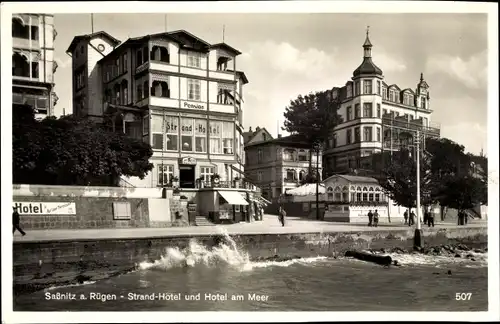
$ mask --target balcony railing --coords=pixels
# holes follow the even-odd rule
[[[329,205],[340,205],[359,206],[387,206],[389,202],[385,201],[328,201],[328,200],[325,202]]]
[[[212,181],[196,181],[196,187],[199,188],[238,188],[257,191],[260,192],[260,188],[259,188],[250,182],[243,179],[239,179],[241,180],[225,181],[220,181],[216,183]]]

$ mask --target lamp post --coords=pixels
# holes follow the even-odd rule
[[[319,170],[319,153],[321,149],[321,143],[317,141],[314,145],[314,149],[316,150],[316,219],[320,221],[319,201],[319,181],[320,177]]]
[[[416,147],[416,188],[417,192],[416,199],[416,208],[417,214],[416,227],[414,237],[414,248],[419,248],[423,247],[423,242],[421,225],[420,220],[420,214],[421,210],[420,205],[420,132],[417,130],[415,141]]]

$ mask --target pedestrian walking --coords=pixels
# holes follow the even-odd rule
[[[375,228],[376,227],[378,227],[379,217],[379,215],[377,209],[376,209],[373,215],[373,220]]]
[[[13,234],[15,233],[16,229],[23,235],[21,236],[25,236],[26,234],[22,229],[20,226],[20,215],[18,212],[16,207],[13,207],[13,212],[12,216],[13,224]]]
[[[283,228],[285,225],[285,221],[286,213],[283,207],[280,207],[279,212],[279,220],[282,225]]]
[[[407,209],[404,213],[404,225],[407,225],[408,224],[408,220],[409,214],[408,216],[408,211]]]
[[[368,217],[369,221],[368,226],[371,227],[373,222],[373,214],[371,210],[369,210],[368,215]]]

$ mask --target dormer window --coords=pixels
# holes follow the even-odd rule
[[[352,87],[353,86],[349,85],[347,87],[347,96],[348,98],[352,97]]]
[[[410,106],[414,106],[414,99],[413,95],[408,95],[408,105]]]
[[[394,96],[395,98],[394,94],[395,95],[394,91],[390,90],[389,93],[389,100],[391,101],[395,101]]]
[[[409,105],[409,95],[405,93],[403,98],[403,102],[405,105]]]
[[[382,97],[384,100],[387,99],[387,88],[383,87],[382,90]]]
[[[421,102],[422,109],[427,109],[426,100],[426,98],[424,97],[422,97]]]

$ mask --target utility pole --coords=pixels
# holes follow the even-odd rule
[[[420,201],[420,133],[417,129],[415,142],[416,144],[416,169],[417,167],[416,174],[416,184],[417,190],[416,205],[417,217],[416,224],[416,228],[414,236],[414,248],[419,248],[423,247],[423,242],[421,226],[420,217],[421,210]]]
[[[321,145],[318,141],[314,146],[314,147],[316,151],[316,220],[320,220],[319,200],[319,183],[320,179],[319,166],[319,154],[321,149]]]

